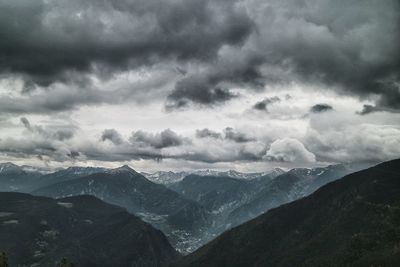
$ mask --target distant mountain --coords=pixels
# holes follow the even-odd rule
[[[252,185],[246,181],[225,176],[220,177],[216,176],[203,176],[192,174],[184,178],[181,182],[173,184],[169,187],[185,197],[193,200],[201,204],[210,210],[217,214],[220,209],[222,211],[227,205],[234,206],[236,202],[242,202],[248,192],[253,191]]]
[[[303,168],[293,169],[279,176],[257,187],[262,189],[257,192],[255,192],[247,202],[230,213],[227,220],[230,226],[235,226],[247,221],[273,208],[300,198],[310,194],[322,186],[330,182],[338,179],[348,174],[359,170],[366,166],[365,164],[341,164],[337,165],[330,165],[326,167],[322,167],[309,169]]]
[[[257,177],[268,176],[272,178],[273,178],[286,172],[279,168],[276,168],[266,172],[264,172],[244,173],[233,170],[225,171],[216,171],[207,169],[205,170],[197,170],[192,172],[192,174],[195,174],[201,176],[210,176],[227,177],[239,179],[246,179],[244,180],[259,178]]]
[[[293,175],[294,174],[286,173],[277,177],[262,187],[261,190],[252,195],[247,202],[233,210],[229,215],[227,221],[230,227],[238,225],[251,219],[269,210],[270,209],[297,199],[303,196],[302,192],[301,183],[304,178]]]
[[[129,211],[139,216],[144,220],[152,224],[166,233],[169,237],[171,241],[176,246],[182,251],[191,250],[188,240],[202,234],[201,232],[208,223],[209,214],[206,209],[194,201],[185,198],[162,185],[156,184],[148,180],[143,176],[127,166],[124,166],[119,168],[89,175],[83,177],[54,184],[35,190],[33,194],[56,198],[60,198],[87,194],[95,196],[109,203],[124,207]]]
[[[94,266],[103,267],[126,266],[146,266],[153,267],[166,266],[178,256],[177,252],[171,247],[163,233],[144,222],[135,216],[128,213],[122,208],[105,203],[100,200],[90,196],[81,196],[55,200],[48,198],[19,193],[0,193],[0,251],[5,251],[8,256],[10,266],[33,266],[54,267],[61,258],[65,257],[76,266]]]
[[[30,185],[35,183],[36,179],[42,175],[40,172],[30,171],[24,170],[23,168],[12,163],[6,162],[8,163],[0,163],[0,190],[5,192],[10,191],[24,191],[29,183]]]
[[[307,181],[307,185],[304,189],[303,195],[309,194],[313,192],[322,186],[346,175],[372,166],[368,163],[349,163],[347,164],[343,164],[331,165],[324,167],[314,168],[312,169],[298,168],[290,170],[289,173],[297,176],[302,178]]]
[[[73,166],[75,167],[69,167],[65,169],[59,170],[55,172],[46,174],[41,176],[36,179],[35,184],[30,187],[30,192],[42,187],[51,185],[57,183],[61,182],[75,179],[89,175],[97,173],[102,173],[108,170],[104,168],[94,167],[79,167]]]
[[[168,185],[182,181],[185,177],[191,174],[202,176],[228,177],[232,178],[248,180],[266,176],[273,178],[286,172],[279,168],[276,168],[266,172],[243,173],[234,170],[224,171],[218,171],[206,169],[207,170],[198,170],[190,172],[183,172],[161,171],[153,173],[146,173],[144,172],[140,174],[144,175],[148,179],[156,183]]]
[[[400,259],[400,160],[393,160],[365,170],[348,175],[341,179],[327,184],[309,196],[271,210],[251,221],[232,229],[172,266],[303,266],[398,266]]]
[[[141,174],[147,178],[149,180],[155,183],[168,185],[169,184],[178,182],[182,180],[186,176],[190,174],[191,173],[185,172],[181,172],[163,171],[157,171],[159,172],[152,173],[148,173],[142,172]]]

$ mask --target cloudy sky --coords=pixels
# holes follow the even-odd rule
[[[143,171],[196,169],[203,168],[260,171],[276,167],[312,166],[343,162],[377,162],[400,157],[400,2],[396,0],[354,0],[350,1],[304,0],[102,0],[0,0],[0,161],[54,167],[76,165],[115,166],[126,164]]]

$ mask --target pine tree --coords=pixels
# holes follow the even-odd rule
[[[7,256],[5,252],[1,252],[0,255],[0,267],[8,267],[8,260]]]
[[[62,258],[59,264],[57,264],[57,267],[74,267],[74,264],[69,262],[66,258]]]

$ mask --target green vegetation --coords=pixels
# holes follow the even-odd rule
[[[57,267],[74,267],[74,264],[69,262],[66,258],[62,258],[60,262],[60,263],[57,264]]]
[[[10,266],[8,264],[8,260],[7,256],[5,252],[1,252],[0,255],[0,267],[6,267]]]

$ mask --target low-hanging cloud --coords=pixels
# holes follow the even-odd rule
[[[316,158],[314,154],[305,148],[305,146],[299,140],[291,138],[282,138],[284,139],[279,139],[273,142],[270,147],[265,156],[266,160],[277,161],[296,163],[311,163],[316,161]]]

